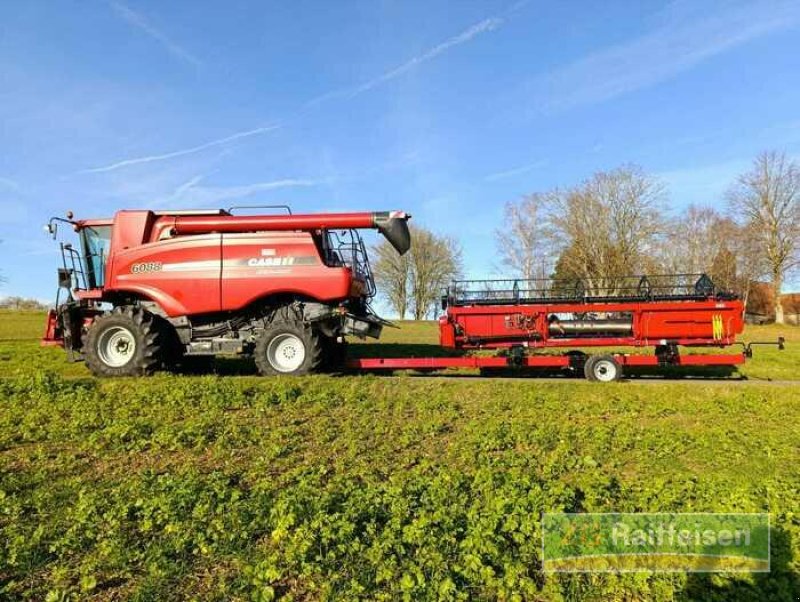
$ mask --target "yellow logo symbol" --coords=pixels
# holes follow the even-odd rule
[[[716,340],[721,340],[724,336],[724,329],[722,315],[720,314],[714,314],[712,318],[712,326],[713,338]]]

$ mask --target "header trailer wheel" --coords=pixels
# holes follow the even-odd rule
[[[586,362],[584,368],[585,375],[588,380],[598,382],[612,382],[620,379],[622,374],[622,368],[619,362],[611,355],[602,355],[600,356],[591,356]]]

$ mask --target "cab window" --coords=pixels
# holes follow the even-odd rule
[[[95,288],[103,286],[105,277],[105,266],[110,248],[111,234],[111,226],[87,226],[81,231],[81,235],[88,287]]]

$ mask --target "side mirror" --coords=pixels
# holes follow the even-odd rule
[[[72,270],[64,268],[58,268],[58,285],[60,288],[71,289],[72,285]]]
[[[43,227],[44,231],[48,234],[54,239],[56,238],[58,227],[56,222],[50,222]]]

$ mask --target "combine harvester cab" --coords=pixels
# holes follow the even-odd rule
[[[261,374],[301,374],[342,365],[345,359],[345,335],[378,338],[385,323],[369,308],[376,289],[360,229],[378,229],[401,255],[410,248],[409,215],[399,211],[294,215],[287,209],[287,215],[235,215],[230,211],[120,211],[111,219],[75,220],[52,218],[46,229],[55,237],[59,223],[66,223],[79,235],[79,247],[61,242],[62,265],[58,270],[59,288],[55,310],[49,313],[43,345],[63,345],[72,360],[85,360],[92,373],[101,376],[123,376],[143,374],[188,363],[193,357],[232,353],[253,356]]]
[[[398,369],[479,368],[485,374],[517,369],[565,370],[583,375],[590,380],[607,382],[619,379],[626,367],[657,368],[696,366],[737,366],[753,353],[751,345],[772,343],[737,344],[736,337],[743,332],[744,305],[735,295],[717,289],[709,277],[703,274],[639,276],[604,280],[588,286],[581,281],[541,280],[465,280],[452,282],[441,301],[446,312],[439,320],[440,346],[455,350],[467,351],[499,350],[494,356],[476,354],[445,358],[372,359],[354,360],[354,366],[367,369]],[[741,353],[714,353],[680,354],[680,347],[724,348],[742,344]],[[653,354],[602,351],[588,355],[586,348],[653,348]]]

